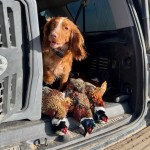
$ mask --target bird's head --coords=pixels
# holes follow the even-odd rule
[[[91,118],[82,118],[80,122],[84,129],[85,133],[86,136],[87,132],[89,134],[91,134],[95,126],[95,123],[93,119]]]
[[[95,121],[98,122],[105,122],[103,123],[107,122],[108,118],[105,113],[105,109],[102,107],[97,107],[99,108],[95,108],[94,117]]]
[[[52,121],[52,125],[54,132],[58,133],[59,134],[66,134],[68,130],[69,123],[67,119],[65,118],[64,118],[61,120],[54,118]]]

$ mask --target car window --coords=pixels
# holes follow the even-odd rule
[[[116,28],[116,27],[112,12],[110,8],[108,0],[89,0],[88,4],[85,7],[85,32],[91,32],[102,31],[115,30]],[[74,20],[76,16],[82,0],[80,1],[79,1],[71,3],[68,4],[67,7],[73,18]],[[80,29],[82,32],[83,30],[83,9],[82,9],[76,23]]]

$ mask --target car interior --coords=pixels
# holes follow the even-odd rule
[[[89,144],[94,147],[92,144],[93,140],[97,145],[108,144],[108,140],[103,140],[109,136],[114,136],[119,139],[120,134],[117,133],[125,131],[124,129],[129,129],[142,117],[145,104],[146,90],[148,85],[146,77],[146,57],[144,45],[142,23],[139,27],[140,22],[137,16],[140,15],[136,13],[133,2],[129,0],[63,0],[36,0],[36,2],[29,0],[0,0],[0,60],[0,135],[0,148],[11,143],[17,143],[24,141],[28,144],[32,143],[44,149],[43,145],[50,149],[73,149],[88,148]],[[105,104],[105,112],[109,120],[104,123],[97,123],[92,133],[88,136],[84,137],[80,130],[80,123],[75,120],[72,116],[68,115],[69,123],[69,138],[64,136],[58,136],[52,131],[51,117],[41,114],[42,89],[45,85],[42,81],[43,74],[42,69],[43,68],[41,47],[43,36],[43,29],[47,19],[50,17],[56,17],[61,16],[66,17],[73,21],[81,32],[84,38],[84,44],[87,54],[87,58],[82,61],[78,61],[74,60],[69,79],[73,78],[77,79],[80,78],[97,86],[100,87],[105,80],[107,83],[107,89],[103,96]],[[51,88],[57,89],[57,81]]]
[[[38,3],[39,20],[41,35],[41,41],[44,22],[46,18],[51,17],[62,16],[67,17],[73,21],[76,24],[83,35],[85,40],[85,45],[88,56],[85,60],[80,62],[74,61],[73,64],[73,68],[71,73],[71,77],[76,78],[81,78],[87,81],[94,83],[99,86],[105,81],[107,81],[107,89],[103,97],[106,105],[106,113],[108,117],[108,122],[104,124],[96,124],[96,128],[92,134],[93,136],[99,134],[99,135],[130,123],[136,120],[140,115],[142,111],[142,103],[143,105],[141,89],[142,90],[143,77],[142,70],[143,66],[142,57],[142,51],[140,45],[138,34],[134,20],[133,15],[132,17],[127,3],[120,1],[116,4],[108,0],[104,1],[94,0],[85,1],[80,0],[68,1],[64,0],[60,2],[48,1],[47,4],[39,0]],[[78,124],[73,118],[69,117],[71,123],[69,129],[72,135],[70,141],[77,140],[82,137],[78,128]],[[52,147],[60,144],[52,142]],[[48,118],[45,115],[42,119]],[[118,7],[122,5],[122,8]]]

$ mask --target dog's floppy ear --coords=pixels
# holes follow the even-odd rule
[[[71,49],[75,60],[79,60],[80,61],[86,58],[87,54],[84,48],[84,41],[83,37],[78,29],[79,28],[76,28],[72,31],[71,36]]]
[[[43,33],[43,37],[42,46],[42,50],[43,52],[47,52],[48,51],[49,43],[49,39],[50,29],[50,25],[52,21],[52,18],[48,18],[47,21],[44,26]]]
[[[47,20],[47,21],[45,25],[44,26],[44,32],[43,30],[44,38],[46,38],[47,36],[47,39],[50,32],[50,25],[52,21],[52,18],[49,18],[45,20]]]

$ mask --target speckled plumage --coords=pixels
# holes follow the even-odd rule
[[[71,95],[71,93],[73,93],[75,91],[80,92],[78,93],[86,94],[88,98],[94,107],[95,106],[104,106],[104,102],[102,98],[102,97],[105,92],[107,87],[107,83],[106,81],[102,83],[104,84],[101,85],[101,87],[97,87],[94,85],[88,82],[85,82],[80,78],[77,79],[71,78],[69,84],[68,84],[66,89],[65,91],[67,95]]]
[[[87,98],[86,94],[80,93],[76,91],[75,91],[68,96],[72,99],[73,99],[73,105],[70,109],[71,113],[72,111],[73,113],[74,120],[75,118],[78,122],[79,121],[84,117],[88,118],[92,118],[93,117],[92,112],[90,106],[91,108],[90,103],[88,97]]]
[[[42,113],[47,115],[51,117],[54,117],[58,119],[62,119],[65,118],[68,112],[68,110],[71,104],[72,100],[68,97],[65,98],[63,93],[57,90],[48,88],[43,88],[42,105]]]
[[[106,90],[107,86],[107,82],[106,81],[102,83],[104,84],[101,85],[101,87],[97,87],[94,89],[89,90],[88,93],[90,99],[93,107],[96,106],[103,106],[104,107],[105,106],[104,102],[102,98]]]

